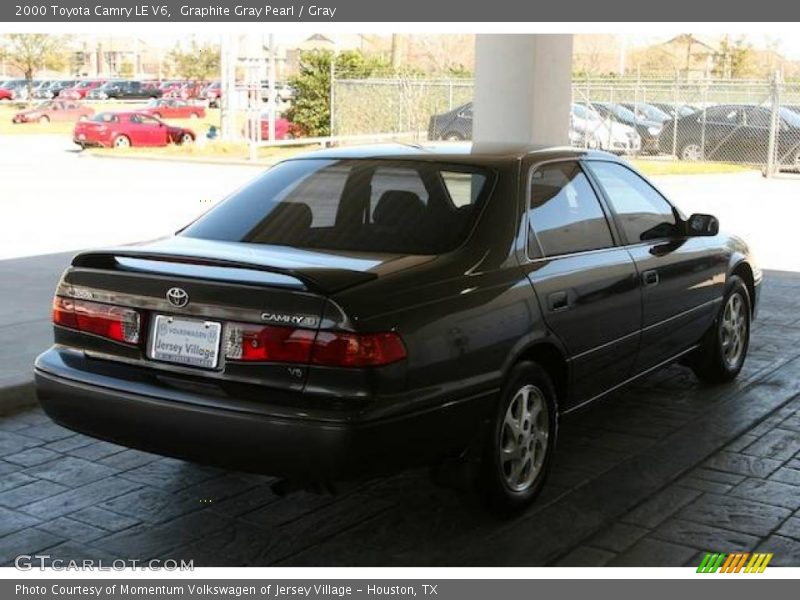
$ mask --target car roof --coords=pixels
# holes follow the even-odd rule
[[[404,144],[395,143],[338,147],[314,151],[293,157],[288,160],[307,159],[354,159],[415,160],[437,162],[453,162],[477,164],[484,162],[518,161],[528,158],[541,161],[568,158],[576,159],[589,157],[618,160],[616,156],[605,152],[578,148],[541,145],[523,145],[491,143]]]

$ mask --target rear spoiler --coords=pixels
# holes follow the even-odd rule
[[[126,247],[82,252],[75,256],[71,263],[73,267],[116,271],[125,270],[117,259],[124,258],[152,261],[183,266],[213,267],[244,271],[271,273],[294,279],[297,283],[276,283],[270,284],[284,287],[292,287],[316,293],[331,294],[372,280],[378,277],[375,273],[337,268],[311,267],[306,266],[299,268],[276,267],[257,262],[243,261],[214,257],[204,257],[147,249],[140,250],[133,247]],[[205,279],[216,279],[201,271],[197,273],[185,273],[175,276],[194,276]],[[258,283],[243,277],[239,281],[245,283]]]

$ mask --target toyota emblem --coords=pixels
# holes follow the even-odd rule
[[[180,308],[185,307],[189,301],[189,297],[187,292],[181,288],[173,287],[167,291],[166,296],[168,302],[173,306]]]

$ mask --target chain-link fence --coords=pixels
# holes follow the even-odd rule
[[[730,80],[694,81],[659,79],[646,80],[586,78],[574,81],[570,142],[577,147],[598,148],[612,152],[693,161],[721,161],[756,165],[770,172],[780,169],[800,169],[800,84],[775,81],[734,81]],[[335,135],[410,133],[416,140],[471,140],[474,82],[469,79],[444,80],[402,79],[337,80],[334,85],[335,107],[332,121]]]

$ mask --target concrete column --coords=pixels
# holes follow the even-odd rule
[[[478,34],[476,38],[476,68],[473,122],[473,138],[476,144],[489,143],[546,145],[569,145],[572,55],[572,35],[550,34]]]

